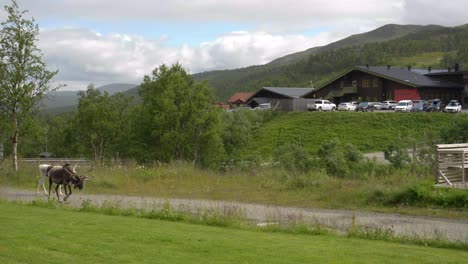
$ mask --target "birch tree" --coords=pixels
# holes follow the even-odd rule
[[[11,128],[12,134],[9,136],[12,144],[12,152],[13,166],[16,172],[18,169],[17,156],[18,158],[18,145],[22,126],[25,119],[37,113],[39,102],[50,88],[49,84],[58,71],[48,71],[45,64],[42,60],[42,54],[35,44],[39,33],[39,29],[33,18],[27,18],[28,10],[21,11],[16,0],[12,0],[11,6],[6,5],[4,8],[7,14],[6,20],[1,22],[0,35],[0,109],[6,116]]]

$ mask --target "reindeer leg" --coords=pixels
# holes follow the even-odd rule
[[[43,177],[42,182],[42,186],[46,195],[48,195],[48,193],[46,189],[45,185],[44,181],[45,183],[45,179]]]
[[[50,196],[52,184],[52,180],[53,179],[49,178],[49,191],[48,198],[50,201]]]
[[[62,192],[62,187],[60,184],[59,189],[59,193],[61,196],[65,196],[64,195]],[[65,191],[66,193],[66,190]]]
[[[58,201],[60,202],[59,194],[58,193],[58,189],[60,185],[58,183],[55,189],[55,190],[57,197]]]
[[[71,188],[71,186],[69,185],[65,185],[64,187],[66,195],[64,198],[64,201],[66,201],[71,194],[72,193]],[[67,186],[68,188],[68,194],[67,191]]]
[[[45,191],[44,181],[44,177],[42,176],[40,176],[40,179],[38,181],[36,194],[39,194],[40,187],[41,185],[44,187],[44,191],[46,192],[47,195],[46,189]]]

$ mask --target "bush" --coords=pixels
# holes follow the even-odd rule
[[[310,155],[305,152],[303,148],[296,144],[287,144],[277,148],[274,153],[274,161],[279,163],[281,167],[289,171],[295,172],[304,173],[308,172],[313,166],[313,162]]]
[[[318,156],[325,164],[327,171],[330,175],[344,177],[349,171],[348,164],[341,146],[339,141],[337,139],[333,139],[324,143],[319,147]]]
[[[411,161],[407,148],[406,148],[401,144],[401,140],[397,140],[391,143],[385,148],[384,153],[385,159],[389,161],[394,167],[399,168],[403,168],[407,166],[410,162]]]
[[[371,198],[371,201],[381,203],[385,205],[401,205],[424,206],[432,206],[434,205],[446,208],[468,208],[468,191],[460,189],[442,188],[435,187],[433,181],[429,180],[428,180],[414,184],[399,191],[386,193],[377,190]]]

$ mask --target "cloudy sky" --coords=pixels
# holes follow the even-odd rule
[[[264,64],[279,57],[316,46],[321,46],[351,35],[368,31],[389,23],[426,25],[431,24],[454,26],[468,23],[466,14],[468,0],[437,1],[433,0],[362,0],[356,1],[332,0],[131,0],[18,0],[21,9],[26,9],[35,19],[40,28],[38,45],[49,68],[60,70],[55,80],[66,85],[68,90],[85,89],[90,82],[98,86],[118,82],[139,84],[145,74],[150,74],[152,69],[162,64],[180,63],[191,73],[223,69],[231,69],[253,65]],[[0,0],[0,5],[10,4],[10,0]],[[5,13],[2,8],[0,19],[5,21]]]

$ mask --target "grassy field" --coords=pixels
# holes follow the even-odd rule
[[[444,113],[381,113],[331,112],[326,113],[320,112],[292,112],[281,116],[265,124],[258,132],[250,144],[243,149],[244,156],[271,157],[276,147],[293,142],[302,145],[304,149],[313,154],[316,153],[321,143],[334,139],[338,139],[343,143],[350,143],[357,147],[364,152],[373,152],[382,151],[392,141],[398,140],[404,143],[408,143],[414,140],[421,142],[426,135],[437,139],[441,129],[450,125],[456,120],[464,120],[468,123],[468,115],[452,115]]]
[[[314,236],[239,230],[181,223],[116,216],[43,208],[0,202],[0,263],[7,263],[325,263],[460,263],[468,258],[468,252],[459,250],[443,249],[386,242],[365,240],[327,235]]]

